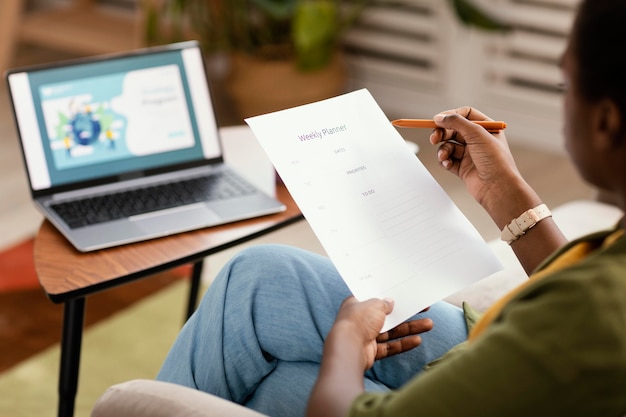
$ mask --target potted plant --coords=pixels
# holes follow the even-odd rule
[[[228,56],[229,68],[226,84],[240,116],[246,117],[290,107],[334,96],[343,92],[346,74],[341,57],[341,35],[356,23],[360,14],[374,0],[143,0],[147,44],[155,44],[193,38],[198,39],[208,53],[221,52]],[[472,4],[472,0],[451,0],[454,11],[463,23],[488,30],[503,29],[502,25]]]
[[[151,44],[194,37],[201,41],[206,52],[227,52],[230,65],[227,81],[231,95],[242,117],[251,116],[329,97],[341,93],[344,87],[345,71],[339,52],[340,38],[343,32],[353,25],[368,0],[164,0],[158,3],[149,1],[145,3],[146,29],[147,41]]]

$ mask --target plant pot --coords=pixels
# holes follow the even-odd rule
[[[336,96],[344,92],[346,81],[346,71],[343,61],[339,55],[327,66],[319,70],[303,72],[297,69],[293,61],[289,60],[265,60],[241,54],[231,56],[231,71],[228,78],[228,88],[237,111],[242,118],[254,116],[284,109]]]

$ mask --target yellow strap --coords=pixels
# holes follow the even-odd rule
[[[598,247],[591,242],[583,241],[571,247],[544,268],[530,276],[529,280],[514,289],[498,300],[487,310],[479,321],[471,330],[468,340],[473,340],[477,337],[498,317],[505,305],[523,289],[535,281],[543,278],[550,274],[572,265],[581,260]],[[605,238],[602,247],[607,247],[613,243],[624,234],[624,230],[620,229]]]

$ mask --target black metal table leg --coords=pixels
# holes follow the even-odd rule
[[[196,308],[198,299],[198,295],[204,263],[204,260],[200,260],[193,265],[188,301],[186,319],[187,319],[192,315]]]
[[[81,350],[82,336],[84,322],[85,302],[85,298],[78,298],[78,299],[66,301],[64,305],[64,314],[61,347],[61,358],[58,390],[59,394],[58,417],[72,417],[74,414],[74,410],[77,391]]]

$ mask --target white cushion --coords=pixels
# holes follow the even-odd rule
[[[495,240],[488,243],[490,247],[503,264],[504,269],[446,298],[447,302],[460,306],[464,300],[477,310],[484,311],[503,295],[526,280],[527,275],[507,243],[500,240]],[[595,201],[580,200],[567,203],[552,209],[553,218],[564,234],[569,240],[597,231],[608,229],[614,226],[622,216],[622,211],[615,206]]]
[[[218,397],[187,387],[159,381],[140,379],[126,382],[112,386],[100,397],[91,413],[91,417],[229,417],[268,417],[259,413]]]

